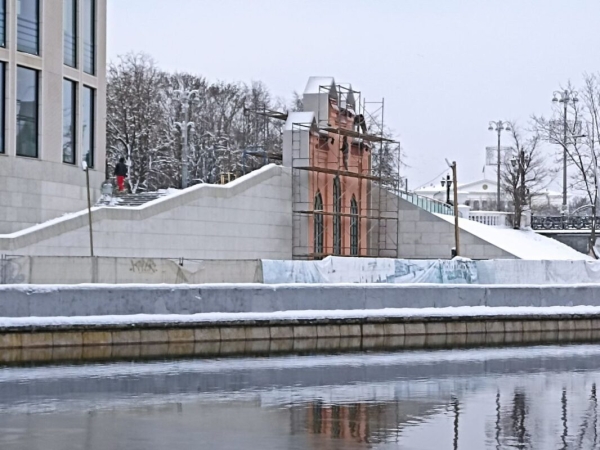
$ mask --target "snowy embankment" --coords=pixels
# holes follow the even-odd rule
[[[368,320],[405,319],[412,321],[437,319],[468,320],[497,318],[501,320],[510,318],[529,319],[569,318],[575,316],[582,318],[586,316],[593,317],[600,317],[600,306],[563,306],[541,307],[505,307],[467,306],[463,307],[427,308],[395,308],[352,310],[320,310],[280,311],[268,313],[212,313],[190,314],[151,314],[117,315],[59,317],[0,317],[0,328],[86,327],[119,326],[159,326],[163,327],[189,325],[218,325],[222,324],[255,325],[281,324],[287,322],[291,325],[314,321],[347,322]]]
[[[528,260],[576,260],[595,261],[592,257],[585,255],[558,241],[539,234],[531,230],[516,230],[506,227],[494,227],[482,224],[468,219],[460,218],[459,225],[461,229],[521,259]],[[454,223],[454,217],[444,215],[436,214],[436,216],[448,222]]]

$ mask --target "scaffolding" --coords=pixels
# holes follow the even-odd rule
[[[394,171],[384,171],[384,166],[381,162],[389,148],[400,144],[385,136],[384,117],[385,106],[384,99],[377,102],[369,102],[362,98],[361,92],[339,83],[336,87],[337,101],[325,95],[319,95],[316,131],[308,124],[292,124],[292,147],[291,151],[293,206],[293,259],[321,259],[327,256],[380,257],[398,258],[398,219],[400,190],[400,151],[396,153],[397,159],[390,164]],[[337,112],[337,123],[331,123],[329,113],[324,117],[320,116],[320,111],[329,111],[330,107]],[[342,149],[344,136],[349,142],[348,159],[346,166]],[[319,86],[319,94],[330,94],[331,86]],[[324,194],[330,202],[320,203],[313,196]],[[331,168],[331,151],[337,160]],[[358,208],[353,210],[351,204],[355,201]],[[311,141],[319,142],[311,149]],[[320,105],[325,98],[328,105]],[[333,184],[338,183],[337,193]],[[308,135],[309,143],[303,142]],[[353,190],[347,188],[352,182]],[[336,143],[335,149],[330,144]]]
[[[398,142],[386,137],[384,122],[385,101],[366,101],[359,92],[347,85],[337,84],[335,88],[335,100],[328,95],[318,95],[316,125],[307,123],[291,123],[291,142],[293,246],[292,253],[294,259],[321,259],[328,256],[379,257],[397,258],[399,254],[398,229],[400,193],[400,150],[395,151],[395,159],[383,161],[391,147],[399,146]],[[246,112],[273,119],[288,120],[288,113],[258,108]],[[319,94],[330,94],[334,85],[321,85],[318,90]],[[315,202],[315,193],[325,194],[325,198],[332,201],[319,204]],[[344,138],[348,143],[348,158],[346,167],[342,150]],[[329,115],[330,107],[337,112],[337,120],[331,124]],[[338,201],[331,194],[338,182]],[[347,198],[350,191],[354,192],[354,198]],[[327,111],[326,117],[322,117],[321,111]],[[320,104],[327,98],[327,104]]]

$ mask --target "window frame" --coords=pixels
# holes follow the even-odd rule
[[[319,190],[315,196],[314,203],[314,224],[313,249],[315,256],[319,258],[323,256],[324,250],[324,233],[323,214],[316,211],[323,211],[323,202],[322,197]]]
[[[39,134],[40,128],[40,71],[36,69],[21,65],[17,65],[16,76],[17,95],[15,97],[15,102],[17,102],[16,119],[17,128],[16,131],[16,145],[15,152],[16,156],[29,158],[38,159],[40,154],[40,138]],[[18,97],[19,75],[18,77],[19,69],[23,69],[35,73],[35,110],[36,114],[35,121],[35,155],[19,154],[19,118]]]
[[[333,219],[333,255],[342,255],[342,223],[341,225],[342,200],[341,185],[339,176],[336,176],[334,180],[333,187],[333,208],[334,212]]]
[[[360,229],[359,220],[359,209],[356,200],[355,196],[353,195],[351,200],[350,209],[351,218],[350,223],[350,256],[359,256],[359,233]]]
[[[77,69],[78,67],[78,26],[79,22],[78,17],[79,7],[78,9],[79,1],[77,0],[63,0],[63,64],[69,67]],[[73,34],[72,38],[73,40],[73,63],[72,65],[67,62],[66,36],[64,18],[65,20],[64,13],[65,7],[67,2],[71,2],[73,10],[73,22],[72,20]]]
[[[6,88],[7,62],[3,61],[0,61],[0,74],[1,72],[0,93],[1,97],[0,102],[0,154],[7,154],[6,145]]]
[[[41,11],[40,10],[42,1],[38,0],[33,0],[37,4],[35,21],[36,27],[36,51],[32,52],[19,48],[19,41],[20,43],[19,34],[19,21],[18,12],[16,15],[16,46],[18,52],[36,56],[41,56],[41,23],[40,19],[41,15]]]
[[[7,11],[7,0],[0,0],[0,9],[1,7],[0,16],[0,20],[1,20],[3,24],[3,28],[1,33],[0,34],[0,47],[2,48],[6,48],[7,15],[6,13]]]
[[[96,123],[96,89],[87,85],[83,85],[84,94],[81,102],[84,114],[81,121],[82,131],[82,140],[81,159],[85,158],[89,168],[94,168],[95,154]],[[87,91],[91,93],[90,100],[90,109],[89,109],[91,125],[90,130],[89,143],[90,145],[89,152],[85,152],[83,147],[86,143],[84,126],[85,128],[86,100],[87,100],[86,95]],[[85,155],[92,155],[90,157]]]
[[[97,64],[96,60],[97,56],[97,28],[96,24],[97,16],[97,0],[82,0],[84,1],[83,11],[84,13],[84,20],[82,26],[83,34],[82,32],[83,42],[83,72],[96,77],[97,68]],[[86,51],[88,45],[87,38],[87,26],[91,24],[91,45],[90,43],[91,51],[91,70],[88,71]],[[89,24],[88,23],[89,18],[85,15],[86,11],[86,2],[89,1],[91,4],[91,20]]]
[[[76,165],[77,163],[77,145],[78,141],[77,136],[78,129],[77,122],[77,113],[78,83],[75,81],[67,78],[63,78],[63,94],[62,101],[63,99],[62,132],[63,141],[62,148],[62,163]],[[72,161],[65,160],[65,141],[64,143],[65,136],[64,132],[65,126],[64,101],[65,83],[69,83],[71,90],[71,125],[72,123],[71,132]]]

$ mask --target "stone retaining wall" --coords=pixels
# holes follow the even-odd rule
[[[431,317],[299,320],[269,320],[174,324],[138,323],[125,326],[95,325],[27,327],[10,327],[0,328],[0,348],[10,349],[56,347],[75,347],[153,344],[207,344],[217,342],[271,341],[284,340],[359,338],[363,339],[382,339],[393,337],[514,334],[518,336],[547,333],[600,332],[600,315],[556,315],[552,316],[509,316],[453,317],[447,318]]]

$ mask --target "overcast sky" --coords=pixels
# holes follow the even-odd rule
[[[385,97],[387,123],[399,136],[407,155],[409,185],[414,188],[435,178],[445,170],[444,158],[457,161],[460,183],[480,179],[485,159],[485,146],[496,144],[496,135],[487,130],[489,120],[516,120],[525,125],[531,113],[549,112],[553,90],[569,79],[579,83],[583,72],[600,72],[600,0],[594,0],[171,0],[108,0],[108,60],[131,51],[143,51],[152,55],[163,69],[193,72],[213,80],[242,81],[261,80],[278,96],[290,98],[293,91],[302,91],[310,75],[334,76],[338,82],[350,82],[369,101]]]

